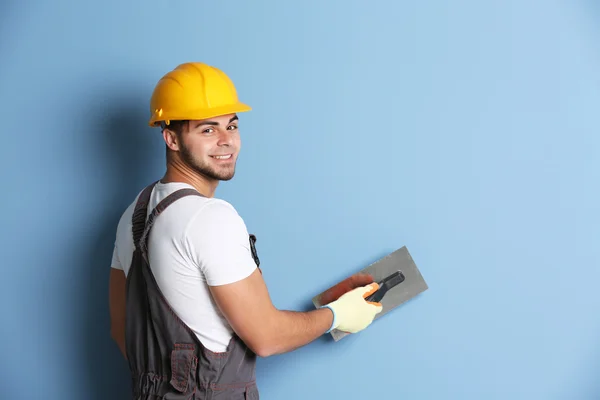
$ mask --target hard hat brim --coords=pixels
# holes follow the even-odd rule
[[[195,111],[189,111],[181,115],[169,115],[163,112],[161,116],[154,114],[153,115],[149,122],[149,127],[155,127],[160,126],[160,121],[190,120],[203,120],[220,116],[225,115],[238,113],[251,111],[253,109],[248,105],[238,101],[237,103],[219,107],[217,107]]]

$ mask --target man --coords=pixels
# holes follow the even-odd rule
[[[254,236],[249,234],[243,221],[231,204],[214,197],[218,182],[233,179],[240,146],[238,114],[252,109],[239,101],[233,83],[222,71],[202,63],[185,63],[169,72],[158,82],[152,96],[150,126],[160,126],[167,151],[167,171],[160,180],[142,190],[123,214],[118,225],[110,275],[111,334],[130,365],[135,399],[171,398],[175,392],[188,398],[258,399],[255,371],[256,355],[264,357],[291,351],[312,341],[335,328],[350,332],[358,332],[366,328],[381,310],[381,304],[367,302],[364,298],[379,288],[368,277],[340,297],[319,309],[308,312],[278,310],[271,302],[259,265]]]

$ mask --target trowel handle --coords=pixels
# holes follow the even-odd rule
[[[365,300],[371,302],[380,302],[387,292],[394,287],[401,283],[405,280],[405,275],[399,270],[392,274],[387,277],[379,283],[379,289],[374,293],[366,298]]]

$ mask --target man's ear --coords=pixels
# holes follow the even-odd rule
[[[162,132],[164,141],[165,141],[167,148],[173,151],[179,151],[178,135],[173,131],[167,128],[165,128]]]

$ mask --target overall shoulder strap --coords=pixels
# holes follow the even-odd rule
[[[139,196],[133,213],[132,220],[132,224],[133,242],[136,249],[140,240],[145,229],[147,212],[148,203],[153,189],[158,182],[156,181],[149,185],[143,190]]]
[[[138,243],[144,254],[146,253],[147,249],[147,239],[150,231],[157,217],[170,205],[177,200],[187,196],[194,195],[205,197],[195,189],[187,188],[185,189],[180,189],[172,193],[165,198],[154,208],[152,212],[149,216],[142,234],[140,238]]]

